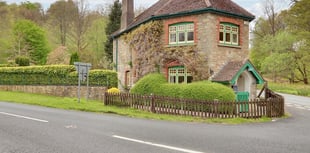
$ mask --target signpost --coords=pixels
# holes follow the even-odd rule
[[[89,88],[88,90],[89,84],[89,70],[90,70],[92,65],[89,63],[74,62],[75,67],[78,73],[78,101],[80,104],[80,96],[81,92],[80,89],[81,85],[81,81],[87,81],[87,95],[86,99],[88,100],[89,92]]]

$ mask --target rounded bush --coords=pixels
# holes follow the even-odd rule
[[[159,86],[163,84],[167,83],[166,79],[162,74],[156,73],[152,73],[147,75],[138,81],[130,91],[130,93],[141,94],[149,94],[154,93]]]
[[[70,61],[70,65],[74,65],[74,62],[79,62],[80,60],[80,58],[77,52],[73,52],[75,53],[71,54]]]
[[[186,85],[184,89],[182,91],[182,98],[196,99],[199,100],[214,100],[216,99],[222,101],[234,101],[235,99],[235,94],[232,89],[223,85],[218,83],[214,83],[206,81],[202,81],[200,82],[196,82]]]
[[[120,90],[119,89],[114,87],[114,88],[107,89],[109,90],[107,92],[112,94],[116,94],[120,93]]]
[[[155,89],[153,93],[156,95],[165,96],[171,97],[182,98],[182,96],[183,92],[182,92],[185,87],[184,86],[188,84],[175,84],[169,83],[165,83],[160,85],[156,88]]]
[[[17,64],[20,66],[29,66],[30,64],[30,59],[28,57],[20,56],[18,57],[16,57],[15,62]]]
[[[216,99],[222,101],[234,101],[235,99],[235,95],[234,91],[230,88],[224,85],[218,83],[214,83],[209,81],[203,81],[195,82],[188,84],[173,84],[167,83],[166,78],[161,74],[155,73],[157,74],[150,74],[140,79],[130,91],[131,93],[142,94],[150,94],[152,93],[156,95],[173,97],[180,98],[190,99],[203,100],[214,100]]]
[[[221,84],[209,82],[210,81],[199,81],[201,82],[196,82],[189,84],[163,84],[153,92],[157,95],[167,96],[181,98],[189,99],[202,100],[214,100],[216,99],[222,101],[234,101],[235,99],[235,95],[232,89]]]

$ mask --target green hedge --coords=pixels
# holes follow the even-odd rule
[[[159,95],[170,96],[180,98],[190,99],[201,100],[212,100],[216,99],[222,101],[234,101],[235,99],[235,95],[232,89],[229,88],[221,84],[209,82],[210,81],[199,81],[201,82],[196,82],[188,84],[164,84],[160,85],[158,89],[154,91],[154,94]]]
[[[152,73],[147,75],[138,81],[130,91],[131,93],[140,94],[147,94],[154,93],[155,90],[162,84],[163,84],[167,83],[166,79],[162,74],[156,73]]]
[[[208,81],[204,81],[196,82],[188,84],[168,84],[165,78],[162,74],[151,74],[144,77],[136,83],[136,84],[130,91],[131,93],[144,94],[152,94],[172,97],[189,99],[206,100],[212,100],[216,99],[222,101],[234,101],[235,99],[235,95],[232,89],[228,87],[221,84],[215,83]]]
[[[3,85],[78,85],[78,76],[74,66],[70,65],[52,65],[50,66],[39,66],[17,67],[0,67],[0,84]],[[91,70],[89,74],[89,85],[94,86],[98,86],[117,87],[117,73],[113,71],[107,70]],[[86,82],[82,82],[82,84],[86,84]]]

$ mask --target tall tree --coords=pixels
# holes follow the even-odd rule
[[[251,59],[256,67],[261,70],[262,63],[266,57],[270,56],[274,50],[266,50],[262,49],[262,45],[263,47],[267,41],[263,41],[267,39],[272,39],[269,37],[275,37],[278,32],[283,30],[286,28],[286,24],[285,24],[283,19],[285,18],[286,14],[285,12],[281,12],[280,14],[276,13],[275,9],[275,5],[273,0],[266,0],[265,2],[264,11],[266,18],[260,17],[262,18],[259,18],[255,25],[253,32],[253,37],[254,35],[253,41],[252,39],[253,46],[250,53]]]
[[[72,0],[65,1],[63,0],[59,0],[61,1],[57,1],[51,5],[47,12],[47,15],[50,21],[51,26],[57,27],[57,32],[59,35],[59,42],[62,46],[66,46],[67,44],[67,39],[69,31],[70,24],[72,24],[72,14],[76,13],[74,12],[76,8],[75,5]]]
[[[261,46],[261,50],[263,50],[270,53],[269,54],[269,55],[265,57],[263,61],[262,62],[262,72],[272,74],[273,80],[275,82],[277,81],[278,77],[285,78],[289,79],[290,82],[293,82],[295,78],[294,71],[296,68],[296,63],[294,58],[296,55],[296,53],[294,49],[294,45],[296,41],[296,38],[290,33],[286,31],[276,32],[278,33],[274,36],[270,35],[264,39]]]
[[[41,24],[43,21],[44,12],[40,3],[32,3],[28,1],[24,2],[23,1],[19,7],[19,15],[24,19],[30,20],[38,24]]]
[[[87,34],[87,39],[89,42],[89,46],[88,44],[87,50],[89,50],[89,54],[90,53],[92,54],[87,57],[92,57],[92,60],[90,61],[92,64],[94,68],[108,68],[109,64],[106,59],[104,50],[104,43],[105,43],[107,38],[105,33],[105,29],[107,24],[107,20],[108,20],[106,16],[101,16],[103,15],[98,13],[100,12],[95,13],[95,12],[91,14],[92,18],[94,18],[94,21],[89,30]]]
[[[0,63],[7,63],[8,57],[10,56],[10,52],[9,51],[12,45],[11,42],[11,27],[12,23],[10,15],[9,5],[5,4],[7,3],[5,2],[0,1],[0,39]]]
[[[310,62],[310,17],[309,19],[310,13],[310,1],[308,0],[298,0],[293,4],[292,8],[288,11],[289,16],[286,23],[287,23],[290,30],[297,36],[298,40],[298,42],[296,42],[296,51],[298,56],[296,56],[297,68],[298,72],[300,73],[301,79],[304,83],[305,84],[309,84]]]
[[[87,47],[88,44],[86,40],[85,41],[86,33],[92,23],[92,21],[89,15],[90,12],[88,4],[86,0],[77,0],[75,1],[74,1],[76,6],[76,10],[74,14],[73,23],[73,29],[74,29],[72,34],[74,41],[76,45],[76,49],[79,55],[80,54],[81,54],[83,50]]]
[[[110,8],[109,18],[109,22],[107,26],[105,31],[108,38],[105,44],[105,51],[107,58],[109,61],[113,61],[113,39],[111,38],[111,34],[118,30],[120,27],[122,11],[121,8],[122,6],[119,0],[115,0],[113,5]]]
[[[15,39],[15,43],[17,54],[17,56],[26,56],[30,57],[32,63],[37,64],[41,64],[39,65],[45,64],[49,49],[47,45],[47,41],[45,36],[45,32],[39,26],[32,22],[28,20],[20,20],[15,23],[13,31],[14,33]]]

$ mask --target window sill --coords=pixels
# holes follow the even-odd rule
[[[243,47],[234,45],[222,44],[218,44],[219,47],[225,47],[236,48],[241,49]]]
[[[173,47],[186,46],[194,46],[197,44],[193,43],[183,43],[179,44],[169,44],[164,47]]]

